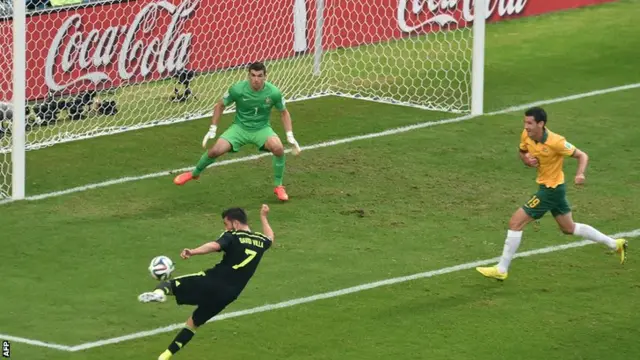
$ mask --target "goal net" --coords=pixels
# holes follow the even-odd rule
[[[26,18],[26,150],[32,150],[64,142],[201,118],[210,115],[214,104],[233,82],[246,78],[246,64],[262,60],[268,66],[268,79],[281,88],[288,102],[333,95],[372,100],[449,112],[470,112],[472,40],[470,1],[446,0],[378,0],[369,2],[349,0],[138,0],[134,1],[95,1],[76,6],[28,11]],[[10,195],[11,142],[10,121],[5,119],[0,144],[0,197]],[[12,69],[12,19],[0,16],[0,68]],[[1,78],[0,102],[11,102],[11,76],[4,70]]]

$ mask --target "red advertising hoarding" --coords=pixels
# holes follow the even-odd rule
[[[133,1],[105,3],[33,14],[27,17],[27,99],[43,98],[50,91],[72,93],[93,88],[111,88],[128,84],[165,78],[186,67],[200,73],[242,65],[255,60],[278,59],[294,56],[297,51],[313,51],[316,16],[316,0],[254,0],[250,2],[239,0],[139,0]],[[323,46],[327,50],[338,47],[350,47],[394,39],[425,32],[471,25],[473,20],[473,0],[377,0],[373,2],[350,0],[325,0]],[[610,0],[562,0],[546,1],[524,0],[488,0],[488,21],[495,21],[535,15],[560,10],[614,1]],[[0,71],[0,101],[11,98],[11,72]],[[0,61],[0,69],[12,69],[10,52],[3,51]],[[0,20],[0,34],[10,34],[12,25],[10,20]],[[1,36],[0,49],[12,49],[12,36]]]

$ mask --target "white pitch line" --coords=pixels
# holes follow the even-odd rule
[[[487,265],[499,261],[499,257],[481,260],[421,273],[378,281],[338,290],[290,300],[274,304],[269,304],[249,309],[222,314],[213,318],[209,322],[250,315],[280,309],[317,301],[346,295],[384,286],[392,285],[413,280],[428,278],[473,268],[477,266]],[[123,342],[156,335],[177,330],[183,327],[185,323],[178,323],[164,327],[135,333],[123,336],[86,343],[70,347],[66,350],[74,352]],[[515,258],[520,258],[549,253],[594,244],[594,242],[587,240],[580,241],[537,249],[516,254]],[[629,238],[640,236],[640,228],[631,231],[610,235],[614,238],[624,237]]]
[[[312,150],[367,139],[403,133],[419,129],[440,125],[461,122],[476,118],[478,116],[467,115],[453,118],[425,122],[391,129],[380,132],[350,137],[301,147],[302,150]],[[28,201],[33,201],[56,197],[114,185],[147,179],[167,176],[179,172],[191,170],[193,166],[179,169],[169,170],[138,176],[123,177],[102,182],[90,184],[53,192],[30,196],[24,199]],[[569,101],[632,89],[640,88],[640,83],[635,83],[626,85],[593,91],[568,96],[545,100],[519,105],[488,113],[484,115],[490,116],[497,115],[524,110],[530,107]],[[268,153],[260,154],[216,162],[209,167],[221,166],[254,160],[272,155]],[[15,200],[10,199],[0,200],[0,205],[13,202]]]
[[[20,343],[36,346],[48,348],[65,351],[72,351],[72,347],[68,346],[36,340],[18,337],[12,336],[10,335],[0,334],[0,340],[6,340],[11,342]]]
[[[622,91],[633,89],[640,88],[640,83],[629,84],[605,89],[588,92],[574,95],[539,101],[528,104],[525,106],[519,106],[511,107],[501,110],[494,112],[487,113],[486,115],[494,115],[507,113],[516,111],[520,111],[530,107],[545,105],[575,100],[584,98],[589,97],[596,96]]]

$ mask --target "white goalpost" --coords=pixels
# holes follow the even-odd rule
[[[17,0],[13,0],[14,13],[13,26],[13,68],[12,77],[13,87],[12,106],[11,147],[11,160],[12,164],[11,181],[11,197],[14,199],[23,199],[25,195],[26,169],[25,138],[25,112],[26,80],[26,36],[25,32],[26,24],[26,8],[25,1]]]
[[[25,199],[26,152],[66,142],[209,117],[214,104],[232,83],[246,77],[246,64],[261,60],[267,65],[269,79],[281,89],[287,101],[300,101],[326,96],[335,96],[408,106],[429,110],[479,115],[483,114],[485,25],[490,4],[488,0],[378,0],[371,2],[348,0],[143,0],[98,0],[74,6],[26,10],[24,0],[14,0],[11,14],[0,13],[0,68],[12,70],[0,77],[0,199]]]

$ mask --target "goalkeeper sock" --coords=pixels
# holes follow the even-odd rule
[[[516,231],[508,230],[507,236],[503,250],[503,253],[497,266],[499,271],[502,273],[507,273],[510,263],[518,248],[520,244],[522,237],[522,231]]]
[[[574,235],[581,236],[589,240],[600,243],[604,244],[610,248],[614,250],[617,248],[616,241],[610,237],[602,233],[596,229],[588,225],[579,223],[575,223]]]
[[[196,331],[188,327],[184,327],[178,334],[173,341],[169,346],[167,350],[172,354],[176,353],[188,343],[193,337]]]
[[[192,172],[192,176],[196,177],[200,175],[207,167],[208,166],[212,164],[216,161],[216,158],[211,158],[208,156],[208,152],[205,152],[201,157],[197,164],[195,168]]]
[[[272,162],[273,166],[274,174],[274,185],[277,186],[281,186],[283,183],[283,178],[285,167],[285,156],[284,153],[281,157],[273,156]]]

